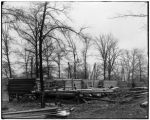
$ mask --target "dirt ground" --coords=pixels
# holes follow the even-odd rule
[[[77,104],[63,104],[64,106],[69,107],[74,107],[74,111],[72,111],[70,115],[66,118],[71,119],[91,119],[101,119],[99,118],[107,119],[111,118],[112,119],[117,119],[117,118],[121,119],[125,118],[138,119],[144,119],[148,118],[148,108],[144,108],[140,107],[140,103],[144,102],[147,98],[147,96],[144,96],[146,97],[136,99],[127,103],[119,104],[121,103],[111,103],[103,101],[97,100],[88,101],[87,103]],[[40,103],[36,102],[26,102],[26,103],[14,101],[15,102],[7,103],[2,103],[2,112],[6,112],[23,110],[27,110],[31,109],[40,108]],[[55,104],[51,104],[49,103],[45,105],[48,107],[49,107]]]
[[[139,101],[128,103],[123,104],[115,103],[117,104],[110,103],[99,101],[89,101],[91,102],[80,105],[76,106],[76,109],[71,114],[68,118],[75,118],[94,119],[101,119],[99,118],[106,119],[119,119],[128,118],[135,119],[142,118],[140,119],[148,118],[148,113],[147,115],[148,109],[146,108],[142,108],[140,107],[140,103]]]

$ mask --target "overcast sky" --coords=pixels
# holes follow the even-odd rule
[[[136,14],[146,14],[147,12],[147,3],[141,2],[73,2],[72,4],[72,8],[69,13],[70,18],[72,19],[72,25],[76,28],[78,28],[84,26],[90,27],[85,31],[90,34],[94,37],[98,37],[98,35],[103,34],[112,33],[114,37],[118,39],[119,43],[119,48],[122,49],[128,49],[139,48],[144,49],[146,54],[147,46],[147,32],[146,28],[147,18],[138,18],[133,17],[121,18],[111,19],[111,18],[116,16],[119,14],[127,14],[131,13]],[[7,4],[9,3],[9,5],[17,7],[22,7],[26,8],[29,4],[27,2],[8,2]],[[89,62],[94,61],[94,57],[92,60],[90,57]]]
[[[116,16],[119,14],[127,14],[131,13],[136,14],[146,14],[147,12],[147,3],[141,2],[73,2],[72,4],[72,8],[69,13],[70,18],[73,20],[72,25],[79,28],[80,27],[85,26],[89,27],[87,31],[86,32],[90,33],[93,37],[103,33],[105,34],[108,33],[112,33],[119,41],[119,47],[122,48],[130,49],[135,48],[139,48],[146,49],[147,45],[147,32],[145,28],[146,27],[147,19],[146,17],[144,18],[131,17],[111,19],[111,18]],[[8,4],[16,7],[20,7],[24,6],[25,9],[29,4],[29,2],[7,2],[10,3]]]
[[[146,14],[147,12],[147,7],[146,3],[142,2],[77,2],[73,4],[72,10],[70,13],[70,15],[73,20],[74,26],[87,26],[89,27],[87,31],[89,33],[94,37],[94,36],[98,36],[103,33],[105,34],[110,33],[111,33],[118,39],[119,43],[119,48],[122,49],[127,49],[140,48],[145,50],[146,53],[147,47],[147,32],[146,28],[147,18],[137,18],[132,17],[122,18],[110,19],[120,14],[130,14],[128,13],[139,14],[143,13]],[[92,61],[96,61],[95,58],[91,58],[88,60]]]
[[[126,18],[110,19],[111,18],[118,15],[119,13],[122,14],[127,14],[130,12],[139,14],[140,13],[145,13],[146,15],[146,3],[141,2],[78,2],[73,5],[73,9],[70,13],[71,17],[74,21],[75,25],[83,26],[81,25],[89,26],[89,33],[91,33],[94,37],[94,35],[97,36],[102,33],[111,33],[119,40],[119,44],[120,48],[126,48],[128,49],[136,47],[141,48],[146,48],[147,46],[147,32],[143,27],[146,23],[146,18],[134,18],[130,17]]]

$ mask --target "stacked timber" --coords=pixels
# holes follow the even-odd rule
[[[7,119],[23,118],[39,118],[44,117],[49,114],[56,114],[57,112],[57,107],[54,107],[50,108],[46,108],[31,110],[27,110],[23,111],[13,112],[2,113],[2,118]]]
[[[66,117],[70,114],[70,110],[66,108],[52,107],[50,108],[44,108],[32,110],[28,110],[15,112],[2,113],[2,118],[5,119],[21,119],[26,118],[24,119],[31,118],[29,119],[34,118],[38,118],[36,119],[42,118],[46,118],[48,116],[64,117]]]

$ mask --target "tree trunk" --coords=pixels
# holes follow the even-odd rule
[[[12,74],[10,62],[9,57],[9,55],[7,55],[7,58],[9,70],[9,77],[12,78]]]
[[[108,79],[111,80],[111,70],[108,70]]]
[[[26,52],[26,48],[25,51],[25,68],[26,76],[28,79],[28,60]]]
[[[69,62],[68,63],[68,78],[72,78],[72,74],[71,69]]]
[[[40,78],[41,92],[41,108],[44,108],[45,106],[44,99],[44,95],[43,91],[44,93],[44,88],[43,75],[42,62],[42,39],[40,39],[39,48],[39,53],[40,63],[40,67],[39,65],[40,69]]]
[[[58,78],[60,78],[60,55],[58,53]]]
[[[74,53],[74,78],[76,79],[76,58],[75,57],[76,57]]]
[[[59,76],[58,76],[60,79],[60,63],[58,63],[58,69],[59,67],[58,72]]]
[[[12,78],[12,74],[11,67],[10,63],[9,56],[7,56],[8,64],[9,70],[9,74],[10,76],[8,77]]]
[[[68,80],[70,77],[70,66],[68,61]]]
[[[141,79],[142,76],[142,72],[140,67],[140,81],[142,81],[142,77]]]
[[[49,71],[50,73],[49,66],[47,66],[47,67],[47,75],[48,79],[50,76]]]
[[[33,56],[31,59],[31,79],[32,77],[32,76],[33,72],[32,74],[33,68]]]
[[[139,64],[140,76],[140,81],[142,81],[141,78],[142,74],[141,61],[139,59]]]
[[[27,69],[28,63],[25,63],[26,75],[27,79],[28,77],[28,69],[27,71],[28,67]]]
[[[140,81],[142,81],[142,69],[140,64]]]
[[[129,82],[130,80],[130,71],[128,71],[128,78],[127,78]]]
[[[6,49],[6,53],[8,65],[9,71],[9,77],[12,78],[12,74],[10,62],[9,55],[9,51],[7,39],[5,43]]]
[[[47,56],[46,60],[47,66],[47,76],[49,79],[49,60]]]
[[[43,14],[43,17],[40,31],[39,44],[39,51],[40,65],[40,77],[41,91],[41,108],[44,108],[45,107],[44,96],[44,86],[43,75],[42,62],[42,48],[43,34],[44,20],[45,22],[46,10],[47,2],[45,2]]]
[[[5,69],[5,72],[8,79],[9,79],[8,71]]]
[[[134,67],[132,70],[132,87],[136,87],[134,85]]]
[[[85,79],[87,79],[87,71],[86,60],[86,55],[85,57]]]
[[[104,60],[104,69],[103,67],[104,71],[104,80],[106,80],[106,62]]]
[[[35,50],[36,54],[35,52],[36,56],[35,55],[36,58],[36,62],[35,60],[36,68],[36,78],[39,78],[39,74],[38,65],[39,67],[38,58],[38,54],[37,41],[36,42],[36,47],[35,45],[36,52]]]
[[[112,68],[111,63],[109,61],[108,70],[108,80],[111,80],[111,76]]]

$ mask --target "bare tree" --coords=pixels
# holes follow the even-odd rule
[[[137,67],[138,63],[137,65],[138,60],[137,62],[137,57],[136,56],[138,51],[136,50],[138,49],[133,49],[131,52],[131,75],[132,83],[132,87],[134,87],[134,84],[135,80],[134,82],[135,78],[135,73],[137,69],[138,65]]]
[[[51,33],[57,30],[61,30],[59,31],[64,34],[67,31],[65,30],[69,31],[68,30],[76,33],[73,29],[58,21],[57,20],[53,15],[52,13],[51,15],[51,10],[57,13],[57,11],[59,15],[59,13],[63,13],[64,11],[64,7],[61,11],[61,7],[60,9],[55,6],[54,7],[48,6],[48,2],[44,2],[46,3],[40,4],[43,6],[43,10],[41,11],[43,11],[41,17],[42,15],[41,19],[39,33],[39,51],[40,67],[39,65],[40,69],[40,76],[41,90],[42,94],[41,101],[41,107],[42,107],[46,106],[44,104],[44,95],[43,91],[44,93],[43,78],[42,62],[42,44],[46,37],[49,36],[50,38],[50,35],[52,39],[53,38],[55,37],[51,36],[53,34]],[[52,19],[54,21],[53,24],[49,21],[50,20]],[[48,18],[49,20],[47,20]]]
[[[117,18],[125,18],[129,17],[134,18],[139,18],[137,19],[141,18],[145,19],[146,17],[147,21],[146,25],[143,26],[146,28],[147,32],[147,37],[149,33],[148,34],[149,28],[150,27],[147,27],[149,23],[149,2],[145,1],[147,2],[142,1],[144,2],[140,2],[143,4],[143,8],[144,6],[147,10],[144,11],[146,12],[139,12],[141,13],[137,12],[139,13],[130,11],[128,13],[124,14],[121,13],[117,15],[114,17],[112,17],[112,19]],[[149,46],[149,38],[147,38],[147,53],[147,57],[149,57],[149,49],[148,48],[149,48],[148,44]],[[147,75],[148,77],[149,69],[149,62],[147,62],[147,69],[148,73],[147,71]]]
[[[138,49],[134,49],[130,51],[128,50],[124,50],[122,56],[121,63],[122,67],[126,72],[128,81],[132,80],[131,81],[131,82],[133,85],[134,88],[135,79],[136,80],[138,81],[138,75],[139,77],[139,81],[143,80],[142,79],[142,73],[144,76],[144,72],[142,71],[145,71],[146,61],[145,62],[143,53],[145,52],[140,52],[143,50]]]
[[[122,75],[123,74],[127,74],[127,80],[129,81],[130,80],[130,76],[132,67],[131,63],[132,59],[130,53],[130,51],[128,50],[122,50],[121,58],[120,62],[121,60],[121,67],[123,68],[121,68],[123,71]],[[126,71],[126,72],[125,73],[125,71]]]
[[[58,66],[58,78],[61,78],[61,60],[66,57],[68,53],[66,49],[66,45],[62,42],[64,41],[59,40],[59,42],[58,40],[55,46],[56,47],[54,55],[52,59],[55,61],[53,62],[56,62]]]
[[[50,68],[52,60],[52,58],[51,58],[54,52],[55,48],[53,41],[48,39],[48,38],[44,40],[43,43],[43,52],[42,50],[43,56],[43,63],[45,61],[46,62],[47,70],[47,76],[49,79],[50,75]]]
[[[10,42],[12,39],[9,35],[9,28],[6,24],[2,26],[4,27],[5,25],[5,31],[4,28],[2,28],[2,45],[3,57],[2,55],[3,59],[5,59],[6,60],[5,64],[5,66],[7,62],[8,69],[4,69],[6,70],[4,71],[7,73],[7,77],[8,75],[7,70],[8,70],[9,74],[9,77],[12,78],[12,70],[10,60],[10,55],[11,51],[10,48],[11,50],[10,46]]]
[[[32,58],[33,54],[29,51],[28,52],[26,44],[24,48],[23,46],[23,50],[19,50],[19,49],[15,51],[15,54],[18,59],[15,63],[18,65],[19,65],[21,66],[19,67],[24,69],[25,77],[25,78],[29,78],[29,73],[30,71],[30,76],[31,74],[30,78],[32,76],[31,73],[33,73],[33,68],[32,70],[33,63],[33,59],[32,61],[33,57]],[[32,64],[29,64],[30,63]]]
[[[84,73],[85,77],[83,78],[87,79],[87,63],[88,51],[91,45],[91,42],[92,38],[87,35],[82,35],[82,38],[84,39],[81,39],[83,43],[83,48],[82,52],[84,64]]]
[[[133,58],[134,62],[133,60],[134,64],[131,65],[135,65],[131,68],[136,71],[133,73],[135,74],[133,74],[136,80],[137,79],[139,78],[139,81],[142,81],[142,73],[144,76],[144,71],[146,73],[145,69],[146,63],[146,59],[144,59],[144,53],[143,55],[144,52],[140,49],[133,49],[131,52],[131,54]]]
[[[15,9],[12,11],[10,12],[15,16],[16,16],[18,20],[17,21],[14,25],[13,23],[13,28],[16,30],[20,37],[27,41],[32,47],[32,49],[29,49],[27,50],[31,52],[34,53],[35,57],[36,71],[36,75],[37,79],[39,77],[38,70],[39,63],[38,62],[38,48],[39,30],[40,26],[38,18],[38,14],[39,10],[35,8],[33,8],[30,13],[28,13],[24,11],[21,9]]]
[[[103,63],[103,72],[104,80],[106,80],[106,74],[107,66],[109,71],[109,75],[111,74],[114,63],[118,55],[118,51],[116,50],[117,44],[116,39],[115,41],[111,34],[107,34],[109,35],[100,35],[99,38],[96,38],[95,42],[97,50],[98,50],[99,54],[102,59]]]
[[[137,58],[138,64],[137,62],[138,66],[138,70],[139,74],[140,79],[139,77],[140,81],[142,81],[142,77],[145,71],[145,65],[146,63],[144,58],[145,58],[143,53],[144,53],[142,50],[138,49],[138,52],[136,56]]]
[[[60,28],[60,30],[63,34],[67,31],[66,30],[72,31],[76,33],[74,30],[69,27],[65,25],[60,22],[57,23],[55,18],[54,20],[54,25],[53,25],[46,23],[46,18],[47,20],[48,16],[52,18],[53,18],[52,15],[52,13],[51,15],[49,11],[48,13],[48,9],[51,7],[48,6],[48,2],[45,2],[43,5],[43,10],[44,8],[43,12],[42,17],[40,30],[38,31],[40,31],[39,40],[39,50],[40,66],[40,78],[41,88],[42,94],[41,107],[42,107],[46,106],[44,104],[44,96],[43,89],[44,91],[43,81],[43,77],[42,62],[42,45],[43,41],[49,34],[58,29],[59,30]],[[59,13],[60,9],[58,9],[50,8],[54,10],[54,11],[58,11]],[[46,27],[44,26],[47,25]],[[53,38],[52,35],[51,37]]]
[[[104,81],[106,78],[106,71],[107,59],[108,55],[106,54],[108,54],[107,50],[108,52],[107,47],[108,41],[104,40],[106,39],[104,35],[100,35],[98,39],[97,37],[95,41],[98,52],[99,50],[99,54],[102,58],[103,64],[103,71]]]
[[[111,40],[110,41],[108,46],[109,46],[108,50],[109,48],[108,53],[108,58],[107,63],[108,65],[107,64],[108,75],[108,79],[111,80],[111,74],[115,66],[114,67],[115,62],[119,55],[119,50],[117,45],[118,41],[113,38],[113,36],[107,36],[110,38],[107,38]]]
[[[14,20],[15,22],[14,16],[9,13],[9,9],[8,9],[4,7],[4,2],[2,5],[2,37],[1,35],[2,39],[2,65],[3,69],[2,67],[3,70],[4,68],[3,73],[5,73],[8,79],[8,77],[11,78],[12,78],[12,70],[13,72],[10,59],[10,55],[12,51],[11,49],[11,45],[10,44],[12,43],[13,39],[10,35],[10,33],[9,35],[10,31],[11,27],[10,27],[13,22]]]
[[[50,4],[47,2],[41,2],[37,4],[36,4],[34,8],[27,11],[19,9],[14,9],[13,12],[17,19],[19,19],[19,20],[18,24],[15,24],[14,27],[15,29],[19,34],[21,36],[31,44],[34,46],[38,45],[37,46],[37,48],[40,50],[35,50],[36,53],[38,51],[39,57],[40,64],[39,62],[40,76],[41,90],[42,96],[41,103],[41,107],[44,107],[43,94],[44,96],[43,75],[42,65],[43,61],[42,55],[43,47],[43,41],[48,37],[54,39],[55,39],[55,35],[51,33],[54,33],[59,32],[60,35],[60,32],[63,36],[67,31],[71,31],[77,34],[79,34],[76,32],[70,27],[65,24],[65,22],[60,22],[62,21],[58,19],[61,14],[65,15],[65,11],[67,10],[67,7],[63,5],[62,6],[61,8],[59,5],[58,7],[56,2],[51,2],[51,4]],[[22,22],[22,24],[19,24],[19,22]],[[22,25],[22,28],[19,27]],[[51,40],[50,38],[49,40]],[[36,54],[35,56],[37,56]],[[24,28],[26,29],[23,29]]]
[[[68,36],[69,39],[67,39],[68,46],[69,50],[68,50],[73,56],[74,70],[74,77],[76,80],[76,65],[78,60],[77,49],[76,45],[74,41],[68,33],[69,38]]]

